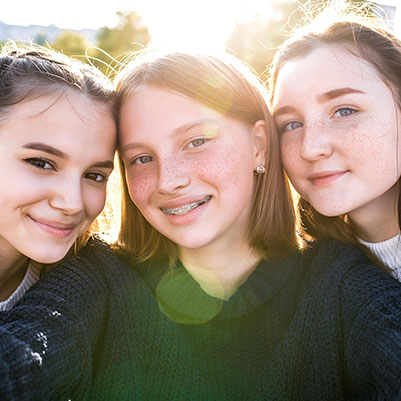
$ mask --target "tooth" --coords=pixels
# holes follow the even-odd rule
[[[162,211],[170,215],[184,215],[198,206],[208,201],[212,197],[208,196],[207,197],[199,201],[188,204],[178,208],[174,208],[170,209],[166,208],[162,208]]]

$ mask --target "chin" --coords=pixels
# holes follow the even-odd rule
[[[201,239],[198,237],[196,238],[185,238],[185,240],[181,239],[173,238],[169,238],[179,247],[189,249],[200,249],[208,245],[212,242],[211,240]]]
[[[317,212],[324,216],[329,217],[336,217],[347,213],[349,211],[346,209],[347,210],[336,208],[314,207]]]
[[[27,253],[25,256],[26,256],[33,261],[43,264],[53,264],[58,262],[65,257],[68,252],[70,248],[66,249],[64,249],[58,252],[49,252],[48,249],[43,251],[44,252],[33,252],[30,254]]]

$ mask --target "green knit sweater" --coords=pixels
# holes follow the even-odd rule
[[[155,400],[243,401],[248,400],[329,400],[401,400],[401,284],[387,274],[368,264],[360,251],[338,243],[329,242],[316,245],[303,254],[298,253],[276,262],[262,262],[248,279],[227,302],[206,295],[181,264],[170,270],[163,261],[136,266],[126,257],[118,257],[102,245],[96,244],[87,247],[82,257],[69,260],[50,272],[33,287],[11,312],[1,314],[0,337],[0,400],[108,400],[112,401]]]

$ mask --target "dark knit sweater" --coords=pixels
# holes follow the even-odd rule
[[[0,336],[0,400],[108,400],[112,401],[139,400],[306,400],[384,400],[393,401],[401,399],[401,284],[387,274],[368,264],[359,250],[333,242],[317,245],[303,254],[295,254],[274,263],[262,262],[249,278],[228,301],[221,301],[205,294],[181,265],[169,270],[163,262],[136,266],[97,244],[88,246],[82,258],[74,258],[57,267],[32,287],[14,309],[1,315]]]

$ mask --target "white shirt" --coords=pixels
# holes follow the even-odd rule
[[[367,242],[359,239],[360,243],[366,246],[387,266],[391,269],[392,275],[401,282],[401,235],[399,234],[389,239],[381,242],[373,243]]]

